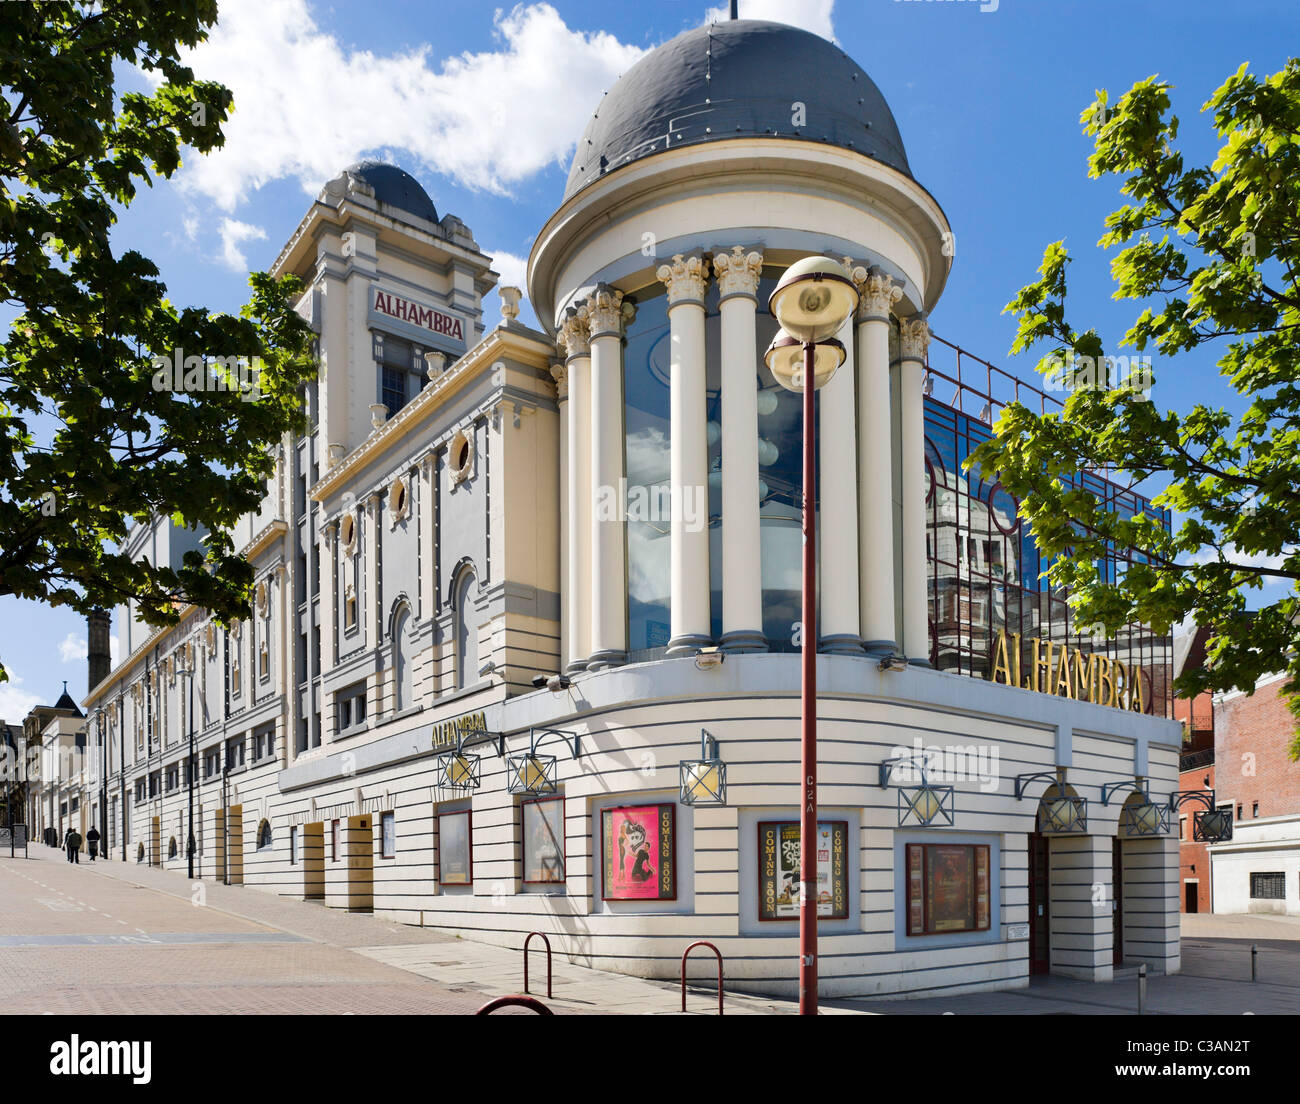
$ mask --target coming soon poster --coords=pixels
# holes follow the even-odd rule
[[[611,808],[601,811],[604,871],[603,900],[676,900],[675,877],[675,806],[671,804]]]
[[[759,920],[797,920],[799,913],[800,825],[797,821],[759,823]],[[841,919],[848,917],[847,857],[847,822],[819,822],[817,829],[817,914],[820,918]]]

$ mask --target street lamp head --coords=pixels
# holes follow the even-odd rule
[[[783,388],[798,393],[803,392],[804,354],[802,341],[781,329],[764,354],[764,360],[776,380]],[[844,345],[834,338],[818,341],[814,347],[814,391],[826,384],[845,361],[847,355]]]
[[[769,309],[784,330],[801,342],[818,342],[835,336],[857,306],[859,296],[855,285],[841,264],[830,257],[814,256],[797,262],[788,268],[769,299]]]

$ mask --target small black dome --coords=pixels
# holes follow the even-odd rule
[[[347,167],[344,171],[360,178],[374,190],[376,199],[382,203],[436,223],[439,219],[434,204],[421,184],[408,173],[394,165],[375,160],[363,160]]]
[[[63,709],[70,709],[78,718],[83,716],[75,701],[67,691],[66,680],[63,684],[63,691],[59,698],[56,702],[54,708]]]
[[[565,191],[566,200],[604,173],[665,149],[729,138],[767,136],[804,139],[852,149],[911,176],[898,127],[881,92],[861,68],[839,48],[816,34],[788,25],[756,20],[734,20],[707,25],[681,34],[637,61],[606,94],[578,144]]]

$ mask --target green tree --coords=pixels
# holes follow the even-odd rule
[[[1175,146],[1179,120],[1170,113],[1169,85],[1153,77],[1136,84],[1112,107],[1103,91],[1080,118],[1096,145],[1088,163],[1092,178],[1117,177],[1128,202],[1108,216],[1099,247],[1118,250],[1110,262],[1116,300],[1135,300],[1139,311],[1120,344],[1152,359],[1153,374],[1107,355],[1097,329],[1076,329],[1066,317],[1067,250],[1060,241],[1047,247],[1037,281],[1023,288],[1005,309],[1019,318],[1012,354],[1045,345],[1038,369],[1068,392],[1062,412],[1040,416],[1018,404],[1007,408],[969,463],[999,473],[1052,565],[1047,573],[1053,585],[1066,588],[1079,621],[1115,629],[1127,621],[1149,622],[1161,634],[1188,617],[1210,630],[1205,667],[1183,673],[1174,687],[1182,695],[1239,688],[1249,691],[1265,672],[1287,672],[1286,692],[1296,713],[1300,676],[1296,581],[1300,576],[1300,260],[1300,62],[1292,58],[1280,72],[1260,80],[1243,65],[1205,104],[1222,144],[1212,165],[1188,167]],[[1171,533],[1150,517],[1120,515],[1066,477],[1089,468],[1118,469],[1138,481],[1154,476],[1168,484],[1153,500],[1181,517]],[[1183,413],[1160,409],[1147,395],[1157,379],[1156,396],[1176,396],[1180,366],[1171,358],[1204,347],[1243,406],[1240,416],[1200,403]],[[1100,578],[1097,566],[1109,546],[1134,548],[1140,559],[1115,583]],[[1253,591],[1261,607],[1247,613]]]
[[[0,592],[87,612],[133,598],[141,615],[155,625],[174,624],[182,604],[193,601],[224,621],[247,615],[252,572],[233,549],[231,530],[239,516],[260,504],[282,434],[302,424],[300,386],[315,374],[308,328],[290,305],[302,289],[296,281],[252,274],[250,300],[237,316],[172,305],[155,264],[134,250],[114,254],[110,229],[141,186],[177,171],[185,145],[203,154],[221,145],[232,98],[222,84],[196,80],[179,53],[203,40],[218,16],[214,0],[178,5],[115,0],[104,5],[7,3],[0,8],[0,298],[19,313],[0,349]],[[129,524],[156,517],[209,531],[203,552],[188,552],[180,569],[132,562],[117,550]],[[201,392],[172,390],[153,360],[173,356],[193,359],[181,383],[209,388]],[[116,92],[114,66],[136,65],[152,77],[153,93]],[[53,420],[53,432],[37,434],[31,424],[42,414]],[[256,387],[212,390],[242,380]]]

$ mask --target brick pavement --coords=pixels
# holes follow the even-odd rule
[[[490,998],[522,988],[520,952],[447,935],[242,887],[203,883],[204,908],[193,905],[193,884],[175,872],[120,862],[70,865],[51,849],[32,848],[32,860],[0,858],[0,936],[59,935],[72,945],[0,947],[0,991],[8,994],[5,1012],[297,1014],[470,1013]],[[1152,1013],[1300,1013],[1300,917],[1212,915],[1184,917],[1184,974],[1148,979],[1148,1010]],[[821,1003],[827,1014],[1132,1014],[1136,1007],[1136,980],[1101,985],[1047,977],[1022,990],[905,1000],[828,1000]],[[565,1013],[671,1014],[680,1008],[677,986],[594,970],[556,958],[554,1011]],[[728,993],[727,1013],[790,1014],[797,1010],[792,1001]],[[690,1012],[709,1015],[715,1008],[716,993],[691,989]],[[1251,943],[1261,946],[1260,983],[1249,983]],[[102,945],[116,934],[151,938],[149,945]],[[534,957],[534,993],[545,992],[543,959]]]

